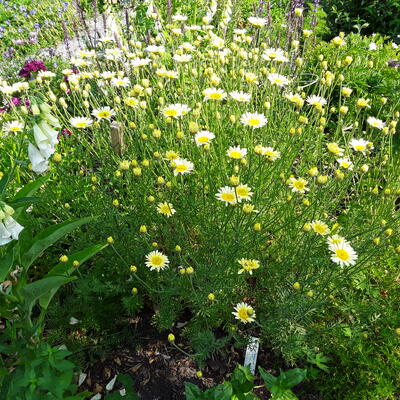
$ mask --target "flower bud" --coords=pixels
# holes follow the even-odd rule
[[[298,282],[296,282],[292,285],[293,289],[297,290],[300,290],[301,286],[302,285]]]
[[[175,342],[175,336],[171,333],[169,334],[168,335],[168,341],[172,343]]]

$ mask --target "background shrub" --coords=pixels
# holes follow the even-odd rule
[[[379,33],[389,36],[395,40],[399,41],[398,35],[400,34],[400,0],[357,0],[353,1],[345,0],[323,0],[322,4],[327,14],[327,22],[328,26],[331,30],[331,36],[337,35],[340,31],[349,32],[354,31],[354,24],[369,24],[365,28],[363,32],[367,34]]]

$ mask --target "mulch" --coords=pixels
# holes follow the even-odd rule
[[[149,324],[146,318],[138,318],[134,322],[137,330],[141,332],[140,343],[136,348],[126,349],[117,349],[105,359],[88,368],[85,372],[87,376],[80,389],[102,394],[107,393],[106,386],[115,375],[122,374],[130,375],[134,381],[135,390],[141,400],[185,400],[185,382],[192,382],[204,390],[228,380],[230,375],[238,363],[243,363],[245,350],[230,346],[227,351],[211,359],[207,360],[206,367],[202,370],[203,376],[199,378],[196,374],[198,370],[195,361],[175,348],[168,342],[166,335],[162,335]],[[258,365],[275,375],[279,375],[279,366],[284,368],[282,361],[262,345],[258,357]],[[263,386],[261,378],[256,378],[255,385],[260,386],[253,391],[261,399],[270,399],[269,393]],[[322,400],[319,396],[302,385],[301,400]],[[190,354],[190,350],[185,344],[177,340],[176,344]],[[113,390],[120,389],[120,385],[117,381]]]

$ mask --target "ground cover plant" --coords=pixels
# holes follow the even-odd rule
[[[30,56],[37,50],[46,47],[51,47],[63,39],[65,32],[69,32],[72,30],[70,26],[73,9],[71,3],[67,1],[47,1],[39,2],[28,0],[23,0],[16,2],[5,0],[0,1],[0,53],[2,57],[10,59],[21,56]]]
[[[399,392],[399,271],[400,254],[399,223],[400,195],[398,121],[400,113],[397,45],[383,36],[366,37],[358,33],[341,33],[324,43],[315,33],[325,31],[318,1],[302,8],[297,4],[244,4],[236,13],[234,1],[217,2],[213,0],[196,5],[150,2],[138,5],[130,15],[125,2],[115,6],[121,25],[113,34],[96,40],[96,47],[80,50],[56,69],[38,59],[23,67],[21,77],[3,78],[0,87],[4,104],[1,110],[1,169],[10,199],[24,185],[39,182],[41,198],[12,221],[11,200],[4,196],[0,223],[2,265],[10,265],[8,256],[20,261],[13,248],[28,249],[24,242],[29,228],[36,234],[51,225],[90,219],[77,233],[42,254],[33,270],[19,263],[28,284],[54,277],[54,259],[60,261],[55,274],[65,284],[46,305],[47,327],[40,306],[31,308],[50,346],[65,344],[76,364],[95,363],[115,347],[136,343],[129,321],[151,314],[151,324],[169,340],[170,346],[189,354],[197,363],[200,377],[207,369],[207,361],[234,348],[243,348],[253,335],[280,357],[283,367],[278,379],[262,369],[263,384],[275,398],[296,398],[291,389],[305,379],[317,388],[323,399],[393,399]],[[246,369],[237,369],[228,382],[205,393],[254,398],[252,380]],[[4,273],[2,291],[7,312],[17,287],[11,268]],[[76,386],[71,386],[72,364],[65,364],[65,391],[53,398],[75,398]],[[13,342],[13,350],[2,348],[5,375],[21,349]],[[91,261],[83,268],[73,269],[76,256],[91,244]],[[187,398],[206,398],[202,390],[189,383],[186,387]],[[16,320],[5,312],[7,330]],[[232,382],[242,377],[244,386],[239,388]]]

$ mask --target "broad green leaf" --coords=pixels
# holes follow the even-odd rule
[[[203,395],[202,391],[195,385],[191,383],[187,382],[185,384],[185,391],[186,399],[189,400],[200,400],[204,398]]]
[[[67,360],[63,359],[65,360],[60,360],[56,362],[54,366],[58,371],[63,372],[72,370],[76,367],[75,366],[71,361]]]
[[[43,296],[44,296],[52,290],[57,289],[64,284],[69,282],[75,279],[75,277],[51,276],[53,277],[47,277],[29,284],[22,288],[20,292],[24,299],[24,307],[26,312],[30,315],[32,309],[36,302]]]
[[[105,396],[105,400],[139,400],[138,396],[134,390],[134,384],[133,380],[129,375],[122,374],[118,375],[117,380],[121,383],[124,388],[126,392],[124,396],[120,395],[119,390],[112,393],[110,393]]]
[[[268,389],[270,392],[273,385],[277,380],[278,379],[266,371],[261,367],[258,367],[259,371],[267,389]]]
[[[11,270],[13,266],[13,258],[14,260],[13,253],[13,249],[10,249],[5,255],[4,257],[0,259],[0,281],[3,282]]]
[[[30,197],[31,196],[48,180],[48,176],[44,176],[40,177],[34,181],[25,185],[22,189],[18,191],[14,197],[14,200],[18,200],[22,198]]]
[[[8,202],[8,205],[15,209],[16,210],[20,208],[26,207],[37,202],[41,200],[41,198],[32,196],[33,197],[26,197],[14,200]],[[14,213],[14,218],[16,217]]]
[[[222,384],[207,390],[204,394],[204,399],[217,400],[231,400],[234,394],[233,392],[233,388],[230,382],[225,382]]]
[[[4,175],[0,182],[0,199],[4,197],[8,183],[11,177],[11,174],[9,173]]]
[[[76,269],[73,265],[73,261],[77,261],[81,264],[108,246],[107,244],[97,244],[74,254],[69,256],[69,260],[65,263],[59,263],[45,276],[68,276],[72,274]],[[53,289],[39,300],[41,307],[47,309],[50,302],[58,289]]]
[[[248,393],[244,395],[243,394],[243,399],[246,400],[260,400],[258,396],[257,397],[254,393],[250,392],[252,393]]]
[[[134,383],[132,378],[128,375],[124,374],[119,374],[121,375],[118,375],[117,379],[123,386],[126,391],[126,395],[122,398],[125,400],[139,400],[139,398],[134,389]]]
[[[91,392],[81,392],[81,393],[71,396],[65,398],[64,400],[83,400],[90,396],[94,394]]]
[[[28,250],[22,257],[22,265],[27,269],[41,253],[61,238],[76,228],[93,220],[92,216],[91,217],[83,218],[64,222],[47,228],[34,238],[32,245]]]
[[[62,275],[69,275],[77,268],[73,266],[73,261],[77,261],[81,264],[108,246],[108,244],[98,244],[89,247],[83,250],[68,256],[69,260],[65,263],[59,263],[48,272],[47,276]]]
[[[245,367],[238,365],[235,369],[232,375],[231,382],[233,388],[234,394],[244,394],[250,392],[254,386],[252,382],[255,378],[251,375],[249,367]]]
[[[305,369],[296,368],[283,372],[282,370],[280,378],[282,386],[286,389],[289,389],[297,385],[303,381],[306,378],[307,372]]]
[[[19,264],[21,258],[28,250],[32,245],[33,237],[30,227],[25,227],[20,234],[18,239],[18,243],[16,247],[16,255],[15,260],[18,260]]]
[[[225,381],[224,383],[209,389],[203,392],[195,385],[187,382],[185,385],[185,392],[187,400],[231,400],[232,396],[234,395],[231,383]]]
[[[289,389],[287,389],[280,395],[276,397],[277,396],[274,396],[274,400],[298,400],[298,397]]]

